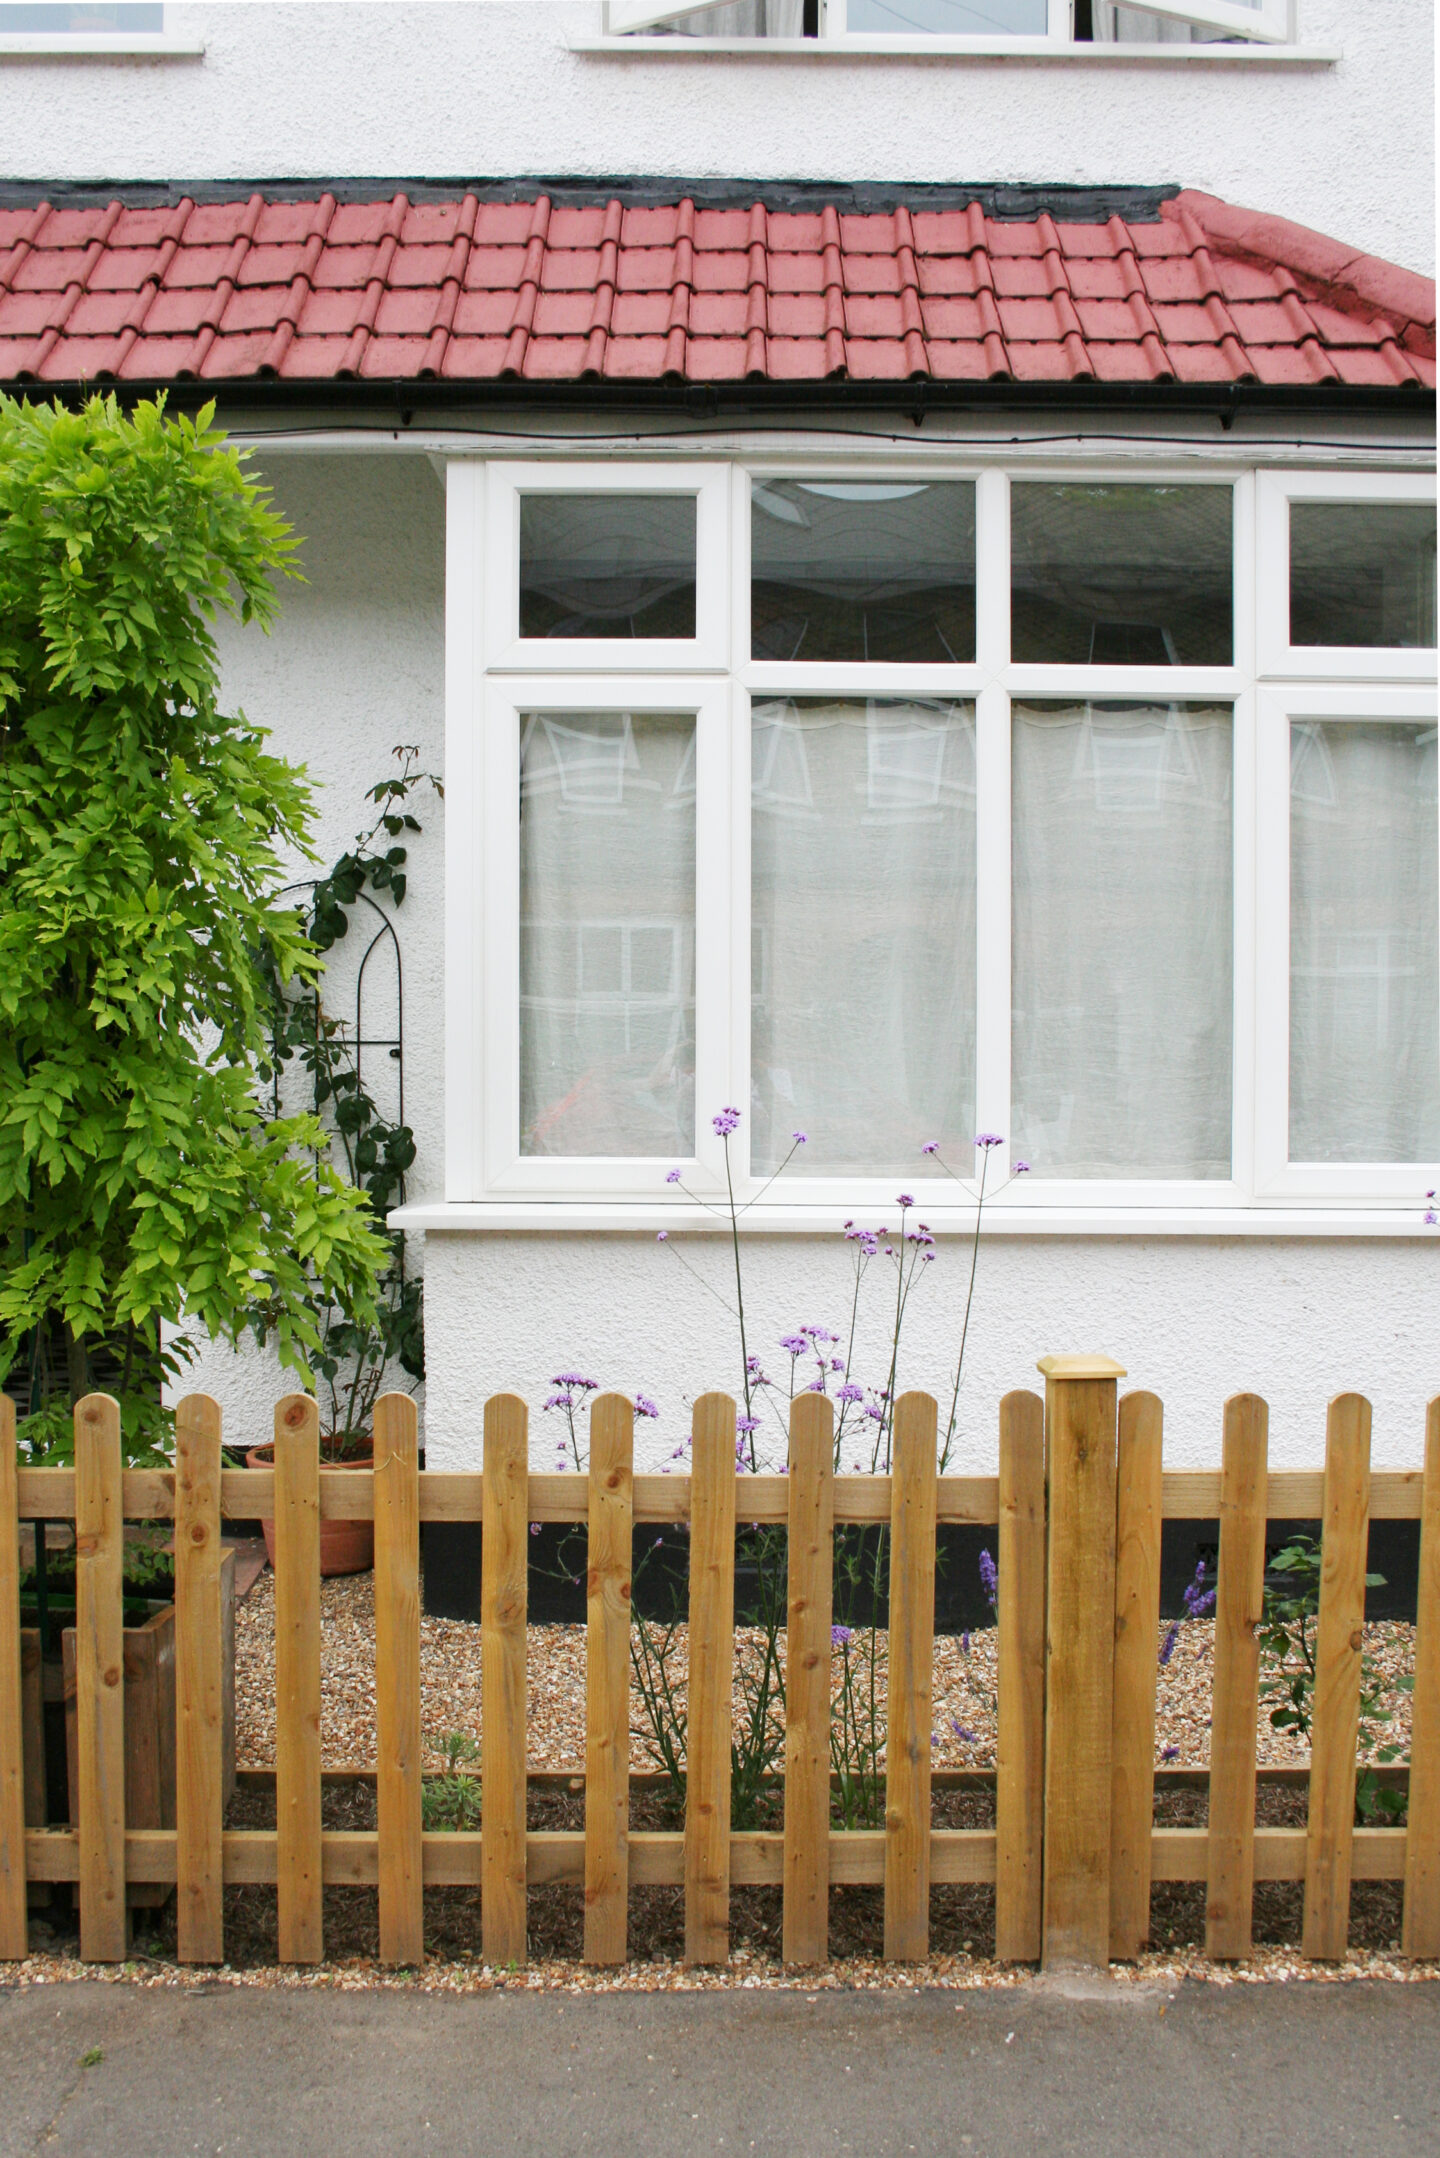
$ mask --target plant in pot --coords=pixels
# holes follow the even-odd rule
[[[271,1083],[277,1115],[282,1092],[301,1094],[306,1112],[326,1132],[325,1157],[330,1167],[367,1201],[378,1225],[404,1195],[404,1177],[416,1157],[413,1135],[403,1118],[403,1033],[377,1044],[363,1024],[358,987],[354,1022],[337,1017],[320,976],[270,974],[272,1015]],[[321,1463],[325,1468],[367,1468],[373,1465],[373,1413],[388,1375],[398,1369],[417,1383],[424,1373],[422,1282],[408,1272],[404,1232],[385,1232],[385,1258],[371,1299],[359,1309],[314,1267],[307,1268],[307,1312],[321,1422]],[[368,791],[375,818],[327,872],[307,887],[306,927],[311,947],[327,953],[349,935],[357,909],[367,909],[357,980],[363,985],[366,962],[380,943],[395,936],[380,901],[399,907],[406,891],[406,850],[397,840],[422,829],[408,804],[417,786],[440,783],[417,769],[415,747],[402,745],[394,751],[400,770]],[[373,1562],[373,1523],[367,1520],[321,1519],[321,1573],[329,1575],[367,1570]],[[387,1118],[365,1082],[360,1054],[365,1046],[388,1046],[397,1065],[396,1114]],[[273,1444],[249,1449],[247,1465],[267,1468],[273,1460]],[[267,1338],[268,1313],[257,1313],[256,1338]],[[261,1523],[273,1565],[273,1521]]]

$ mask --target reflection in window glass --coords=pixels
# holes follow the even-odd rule
[[[752,1164],[761,1175],[778,1166],[797,1127],[809,1136],[790,1173],[918,1174],[921,1145],[934,1139],[962,1152],[973,1137],[975,1013],[975,785],[973,705],[959,702],[806,698],[756,701],[752,724]]]
[[[525,638],[577,639],[692,638],[696,635],[696,497],[682,494],[528,494],[521,497],[520,570],[520,635]]]
[[[1440,1156],[1440,952],[1437,948],[1437,790],[1435,725],[1306,721],[1291,730],[1290,1157],[1297,1162],[1425,1162]]]
[[[1047,28],[1047,0],[847,0],[846,30],[856,34],[988,36],[1003,35],[1045,35]]]
[[[752,655],[759,660],[948,663],[973,661],[975,654],[975,497],[973,484],[767,480],[752,485]]]
[[[1290,508],[1290,641],[1293,646],[1429,648],[1436,643],[1436,512],[1433,505],[1368,502],[1333,503],[1292,501]]]
[[[1228,705],[1017,702],[1013,709],[1013,997],[1012,1086],[1017,1149],[1040,1176],[1222,1178],[1230,1175],[1232,1070],[1232,717]]]
[[[520,1147],[524,1155],[656,1156],[694,1152],[695,720],[693,714],[568,712],[525,714],[522,723],[520,806]]]
[[[805,35],[805,0],[720,0],[720,4],[694,7],[677,19],[657,24],[644,25],[640,35],[677,35],[705,38],[799,38]]]
[[[32,4],[19,4],[19,0],[6,0],[0,7],[0,34],[83,35],[89,36],[162,33],[163,29],[164,4],[145,4],[145,0],[68,0],[32,0]]]
[[[1232,490],[1226,486],[1054,485],[1023,483],[1012,487],[1012,656],[1016,662],[1112,665],[1229,665],[1232,659]]]

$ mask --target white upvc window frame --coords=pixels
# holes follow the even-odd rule
[[[1435,679],[1437,656],[1435,648],[1292,646],[1289,635],[1290,583],[1289,520],[1291,502],[1436,504],[1437,487],[1434,475],[1338,472],[1330,473],[1269,472],[1261,475],[1258,494],[1259,604],[1258,670],[1261,677],[1333,682],[1346,679],[1426,683]]]
[[[727,478],[723,465],[649,462],[598,464],[592,462],[496,462],[489,467],[485,541],[486,643],[489,666],[549,673],[603,674],[662,668],[682,672],[723,669],[728,645],[729,573],[726,543]],[[663,494],[696,499],[696,636],[692,639],[526,639],[519,634],[521,497],[538,494]]]
[[[947,34],[943,33],[850,31],[848,19],[849,0],[820,0],[818,36],[807,39],[704,39],[701,45],[782,44],[788,49],[800,44],[823,48],[846,47],[864,52],[955,53],[1001,49],[1090,49],[1074,39],[1074,0],[1046,0],[1046,30],[1042,33]],[[1207,29],[1263,47],[1294,43],[1294,0],[1264,0],[1254,9],[1230,0],[1124,0],[1145,13]],[[714,4],[716,0],[607,0],[602,25],[611,39],[659,31]]]
[[[1289,1153],[1290,987],[1290,889],[1291,725],[1308,719],[1384,723],[1399,720],[1436,720],[1436,689],[1335,682],[1321,684],[1301,682],[1259,690],[1256,736],[1257,862],[1256,899],[1256,1202],[1322,1202],[1351,1206],[1382,1201],[1414,1204],[1436,1174],[1434,1162],[1319,1164],[1291,1161]]]
[[[587,463],[450,460],[447,580],[447,1201],[546,1206],[666,1205],[665,1173],[675,1165],[701,1197],[724,1192],[724,1158],[709,1121],[722,1102],[749,1103],[751,698],[783,695],[906,696],[973,701],[976,717],[976,1130],[1010,1132],[1011,701],[1019,696],[1227,702],[1234,723],[1232,1177],[1212,1180],[1046,1178],[1038,1161],[1030,1177],[1007,1184],[996,1210],[1015,1220],[1114,1217],[1117,1227],[1289,1210],[1411,1206],[1433,1176],[1424,1165],[1300,1165],[1288,1163],[1289,717],[1429,716],[1434,688],[1372,681],[1371,654],[1335,653],[1325,683],[1261,679],[1258,612],[1274,585],[1274,507],[1292,498],[1424,498],[1426,475],[1271,473],[1227,466],[1053,462],[1019,452],[1007,470],[954,446],[926,455],[922,477],[976,486],[976,659],[956,666],[780,662],[750,658],[751,481],[834,478],[916,480],[917,465],[863,450],[769,454],[760,445],[701,464],[599,456]],[[697,713],[696,930],[696,1151],[691,1161],[520,1156],[519,1146],[519,713],[599,708]],[[1011,483],[1229,486],[1233,491],[1233,654],[1229,667],[1017,666],[1009,660]],[[516,491],[539,480],[566,491],[698,489],[716,521],[720,558],[711,589],[728,595],[720,648],[709,665],[662,662],[660,641],[605,644],[605,667],[579,668],[559,640],[545,642],[542,667],[510,631],[517,614],[495,608],[495,571],[509,579],[514,540],[496,546],[495,526],[517,531]],[[774,1208],[867,1210],[892,1206],[894,1177],[791,1175],[779,1181],[748,1219],[753,1228]],[[940,1222],[965,1202],[953,1181],[918,1175],[903,1180]],[[730,1148],[739,1197],[752,1198],[746,1116]],[[987,1189],[1006,1183],[1009,1147],[990,1154]],[[961,1174],[979,1171],[979,1157],[950,1163]]]

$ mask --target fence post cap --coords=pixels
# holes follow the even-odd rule
[[[1097,1380],[1118,1379],[1127,1375],[1126,1368],[1105,1355],[1079,1352],[1046,1356],[1037,1361],[1037,1369],[1049,1380]]]

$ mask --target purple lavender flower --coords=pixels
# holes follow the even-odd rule
[[[992,1610],[997,1609],[998,1593],[998,1568],[994,1558],[987,1548],[982,1548],[978,1561],[978,1567],[983,1593]]]
[[[679,1184],[681,1180],[681,1173],[678,1168],[674,1168],[667,1173],[666,1180],[667,1184]]]
[[[1193,1581],[1186,1586],[1183,1598],[1187,1617],[1193,1620],[1205,1618],[1214,1610],[1216,1603],[1216,1590],[1204,1588],[1205,1565],[1203,1558],[1197,1565]]]
[[[740,1109],[728,1105],[712,1118],[713,1129],[719,1137],[727,1137],[736,1130],[741,1118]]]
[[[1161,1763],[1168,1763],[1178,1759],[1180,1749],[1178,1745],[1172,1743],[1164,1746],[1161,1751],[1160,1757]]]
[[[965,1743],[978,1743],[977,1734],[963,1726],[957,1719],[950,1718],[950,1727],[956,1738]]]
[[[831,1632],[832,1646],[843,1647],[849,1643],[853,1637],[853,1630],[845,1625],[832,1625]]]
[[[971,1652],[971,1636],[969,1630],[962,1633],[961,1640],[962,1652],[968,1657]]]
[[[660,1412],[656,1406],[648,1397],[637,1391],[635,1396],[634,1405],[636,1415],[645,1418],[658,1418]]]
[[[975,1135],[974,1146],[978,1149],[987,1150],[1004,1144],[1003,1135],[986,1132],[982,1132]]]
[[[1180,1627],[1178,1622],[1174,1622],[1169,1627],[1159,1651],[1158,1660],[1160,1668],[1167,1667],[1172,1658],[1179,1639]]]

